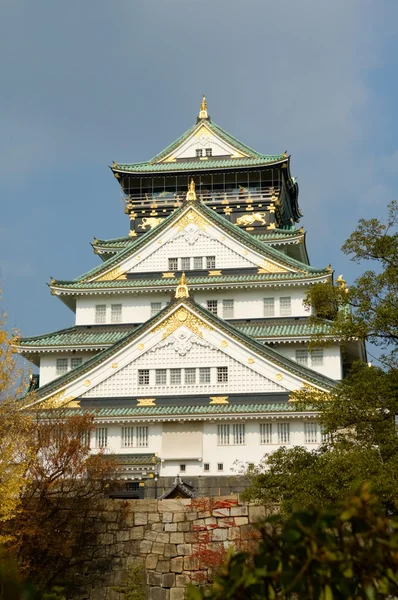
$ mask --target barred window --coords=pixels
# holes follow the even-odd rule
[[[190,270],[190,257],[184,257],[182,258],[181,259],[181,270],[186,271],[186,270]]]
[[[225,319],[234,317],[234,300],[232,299],[226,299],[224,300],[223,301],[223,318]]]
[[[95,308],[95,323],[98,324],[102,324],[106,323],[106,307],[105,303],[100,305],[96,305]]]
[[[142,370],[138,370],[138,385],[149,385],[149,370],[147,369],[140,369]]]
[[[203,384],[208,383],[210,383],[211,378],[210,373],[210,367],[201,367],[199,370],[199,383]]]
[[[203,153],[203,149],[196,149],[196,157],[202,157]]]
[[[221,424],[223,425],[218,425],[218,445],[229,445],[230,441],[230,428],[229,424]]]
[[[186,465],[184,464],[180,464],[180,472],[185,472],[186,470]]]
[[[160,312],[162,306],[161,302],[151,302],[150,307],[151,317],[155,316],[158,312]]]
[[[223,471],[223,463],[218,463],[217,466],[217,470],[219,471]]]
[[[167,370],[165,369],[156,369],[155,372],[155,379],[156,385],[166,385],[167,381]]]
[[[210,464],[208,463],[204,463],[203,468],[204,466],[204,471],[210,471]]]
[[[108,428],[106,427],[99,427],[97,428],[96,429],[96,447],[99,448],[106,448],[107,446],[108,437],[107,436],[108,432]]]
[[[280,316],[290,316],[291,314],[291,297],[280,297]]]
[[[181,383],[181,369],[170,369],[170,385],[180,385]]]
[[[218,301],[216,300],[207,300],[207,309],[214,314],[217,315],[218,311]]]
[[[184,376],[185,374],[184,380],[185,378],[185,384],[195,384],[196,382],[196,369],[194,368],[186,368],[185,371]]]
[[[263,301],[263,315],[266,317],[275,316],[275,303],[274,298],[264,298]]]
[[[132,447],[133,445],[133,436],[134,428],[132,427],[122,427],[122,447]]]
[[[277,423],[278,443],[281,444],[290,443],[290,423],[287,422]]]
[[[307,366],[308,364],[308,350],[306,349],[299,349],[295,351],[295,355],[296,361],[300,364]]]
[[[68,359],[66,358],[57,358],[56,361],[56,371],[57,375],[61,375],[67,373],[68,371]]]
[[[321,430],[321,439],[322,443],[330,443],[331,441],[331,436],[330,432],[329,432],[322,427]]]
[[[272,444],[272,423],[263,423],[265,424],[260,424],[260,444]]]
[[[169,258],[168,261],[168,269],[171,271],[177,271],[178,269],[178,258]]]
[[[315,349],[311,351],[311,362],[312,366],[322,366],[324,363],[323,358],[324,360],[324,356],[323,349]]]
[[[207,256],[206,259],[206,268],[209,269],[214,269],[216,264],[216,257],[214,256]]]
[[[122,321],[122,304],[111,304],[111,323],[121,323]]]
[[[147,447],[148,445],[148,428],[147,426],[143,426],[141,427],[137,427],[136,430],[136,443],[137,447]]]
[[[228,367],[224,366],[225,367],[217,367],[217,383],[223,383],[228,382]]]
[[[245,443],[245,425],[243,424],[234,424],[233,427],[233,443],[236,445],[244,445]]]
[[[212,148],[206,148],[206,156],[208,157],[212,156]]]
[[[203,257],[194,257],[193,261],[194,269],[199,270],[203,269]]]
[[[73,357],[75,358],[71,358],[71,369],[74,369],[80,366],[81,366],[83,361],[81,357]]]
[[[80,438],[81,442],[82,445],[87,448],[90,448],[91,444],[91,430],[87,430],[82,433]]]
[[[317,436],[317,423],[315,422],[305,422],[304,424],[305,440],[306,443],[315,443],[318,441]]]

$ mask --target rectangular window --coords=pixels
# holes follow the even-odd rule
[[[107,446],[107,434],[108,430],[107,427],[99,427],[97,428],[96,429],[96,447],[99,448],[106,448]]]
[[[263,314],[266,318],[267,317],[275,316],[275,303],[274,298],[264,298],[263,301]]]
[[[56,361],[56,371],[57,375],[61,375],[67,373],[68,371],[68,359],[66,358],[57,358]]]
[[[106,306],[107,305],[104,304],[100,305],[96,305],[95,308],[95,323],[98,324],[102,324],[106,323]]]
[[[195,270],[199,270],[203,269],[203,257],[194,257],[193,262],[194,260],[194,268]]]
[[[122,321],[122,304],[111,304],[111,323],[121,323]]]
[[[223,318],[226,319],[232,319],[234,316],[234,300],[232,299],[227,299],[223,300]]]
[[[321,430],[321,439],[322,443],[330,443],[331,441],[331,434],[328,432],[322,427]]]
[[[318,439],[317,438],[317,423],[315,422],[305,422],[304,424],[305,438],[305,443],[317,443]]]
[[[185,384],[195,384],[196,382],[196,369],[194,368],[186,368],[185,371],[184,376]]]
[[[206,268],[209,269],[215,269],[216,261],[216,257],[214,256],[207,256],[206,259]]]
[[[203,367],[199,369],[199,383],[202,384],[210,383],[210,367]]]
[[[141,427],[137,427],[136,430],[136,443],[137,447],[147,447],[148,445],[148,428],[147,426],[143,426]]]
[[[280,316],[290,316],[291,314],[291,297],[280,297]]]
[[[186,470],[186,465],[184,464],[180,464],[180,472],[185,472]]]
[[[202,157],[203,151],[202,149],[196,149],[196,157]]]
[[[162,306],[161,302],[151,302],[150,307],[151,317],[155,316],[158,312],[160,312]]]
[[[149,370],[147,369],[140,369],[142,370],[138,370],[138,385],[149,385]]]
[[[185,257],[181,258],[181,270],[183,271],[190,270],[190,257]]]
[[[170,369],[170,385],[181,385],[181,369]]]
[[[133,434],[134,428],[132,427],[122,427],[122,447],[132,447],[133,445]]]
[[[208,463],[204,463],[204,471],[209,471],[210,469],[210,464]]]
[[[206,148],[206,156],[208,157],[212,156],[212,148]]]
[[[218,463],[217,468],[218,471],[223,471],[223,463]]]
[[[228,382],[228,367],[217,367],[217,383],[223,383]]]
[[[166,385],[167,381],[167,370],[165,369],[156,369],[155,372],[155,379],[156,385]]]
[[[311,362],[312,366],[323,366],[323,357],[324,359],[323,349],[315,349],[311,351]]]
[[[295,355],[296,361],[297,362],[300,364],[307,366],[308,364],[308,350],[306,349],[300,349],[295,351]]]
[[[260,444],[272,444],[272,423],[263,423],[265,424],[260,424]]]
[[[89,430],[87,430],[83,432],[80,439],[81,439],[81,443],[84,447],[89,448],[90,448],[91,444],[91,431]]]
[[[230,432],[230,428],[229,424],[221,424],[223,425],[218,425],[218,445],[229,445],[230,441],[229,442]]]
[[[277,424],[278,442],[280,444],[290,443],[290,425],[288,422],[286,422]]]
[[[218,301],[216,300],[207,300],[207,309],[214,314],[217,315],[218,311]]]
[[[169,271],[177,271],[178,269],[178,258],[169,258],[168,261],[168,267]]]
[[[81,357],[78,358],[76,357],[72,358],[71,359],[71,369],[74,369],[81,366],[83,361]]]
[[[233,427],[233,443],[236,445],[241,445],[245,444],[245,425],[243,424],[234,424]]]

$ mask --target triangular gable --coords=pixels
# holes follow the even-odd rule
[[[251,339],[202,308],[188,300],[184,299],[173,303],[134,332],[110,348],[100,353],[82,366],[50,383],[39,390],[37,403],[45,401],[59,406],[80,397],[97,397],[104,394],[108,397],[148,395],[150,386],[140,386],[137,379],[137,369],[170,368],[177,366],[184,368],[206,366],[227,366],[232,378],[227,382],[213,381],[203,392],[212,395],[240,390],[259,392],[291,391],[309,385],[324,390],[330,389],[334,385],[333,381],[284,357],[277,352]],[[156,386],[156,396],[169,395],[170,388]],[[185,387],[180,393],[184,396],[197,393],[199,388],[195,385],[190,390]]]

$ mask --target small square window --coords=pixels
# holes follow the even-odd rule
[[[265,317],[275,316],[275,305],[274,298],[264,298],[263,301],[263,313]]]
[[[218,463],[217,466],[217,470],[219,471],[223,471],[223,463]]]
[[[217,383],[223,383],[228,382],[228,367],[224,366],[225,367],[217,367]]]
[[[111,304],[111,323],[121,323],[122,321],[122,304]]]
[[[169,271],[177,271],[178,269],[178,258],[169,258],[168,261],[168,267]]]
[[[203,153],[203,149],[196,149],[196,157],[202,157]]]
[[[218,311],[218,301],[216,300],[207,300],[207,309],[214,314],[217,315]]]
[[[161,302],[151,302],[150,307],[151,317],[155,316],[158,312],[160,312],[162,306]]]
[[[204,466],[204,471],[210,471],[210,464],[208,463],[204,463],[203,468]]]
[[[308,364],[308,350],[306,349],[299,349],[295,351],[296,362],[298,362],[300,364],[307,366]]]
[[[190,257],[185,257],[181,258],[181,270],[184,271],[190,270]]]
[[[206,259],[206,268],[209,269],[215,269],[216,263],[216,257],[214,256],[207,256]]]
[[[208,157],[212,156],[212,148],[206,148],[206,156]]]
[[[155,372],[155,379],[156,385],[166,385],[167,381],[167,370],[165,369],[156,369]]]
[[[56,360],[56,371],[57,375],[61,375],[67,373],[68,371],[68,359],[66,358],[59,358],[57,359]]]
[[[196,382],[196,369],[194,368],[186,368],[185,371],[184,376],[185,384],[195,384]]]
[[[203,257],[194,257],[193,262],[194,260],[194,269],[197,270],[202,270],[203,268]]]
[[[234,316],[234,300],[232,299],[225,299],[227,300],[223,300],[223,318],[226,319],[232,319]]]
[[[83,361],[84,360],[80,357],[73,357],[75,358],[71,358],[71,369],[74,369],[81,366]]]
[[[199,369],[199,383],[202,384],[210,383],[210,378],[211,380],[210,373],[210,367],[203,367]]]
[[[181,472],[185,472],[186,470],[186,465],[184,464],[180,464],[180,470]]]
[[[96,305],[95,308],[95,323],[98,324],[105,324],[106,322],[106,305]]]
[[[290,316],[291,314],[291,297],[280,297],[280,316]]]
[[[149,385],[149,370],[147,369],[140,369],[142,370],[138,370],[138,385]]]
[[[170,369],[170,385],[181,385],[181,369]]]

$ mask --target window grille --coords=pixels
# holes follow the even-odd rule
[[[233,318],[234,316],[234,300],[232,299],[227,299],[223,300],[223,317],[224,319]]]
[[[206,148],[206,156],[208,157],[212,156],[212,148]]]
[[[171,271],[177,271],[178,269],[178,258],[169,258],[168,261],[168,269]]]
[[[73,357],[75,358],[71,358],[71,369],[74,369],[80,366],[81,366],[83,361],[81,357]]]
[[[300,364],[307,366],[308,364],[308,350],[306,349],[299,349],[295,351],[296,362],[298,362]]]
[[[234,424],[233,427],[233,443],[236,445],[244,445],[245,443],[245,425],[243,424]]]
[[[107,427],[99,427],[97,428],[96,429],[96,447],[99,448],[106,448],[107,446],[107,440],[108,442],[107,435],[108,431]]]
[[[80,437],[81,443],[82,445],[87,448],[90,448],[91,444],[91,431],[89,430],[85,430],[81,435],[81,439]]]
[[[186,470],[186,465],[184,464],[180,464],[180,472],[185,472]]]
[[[155,372],[155,381],[156,385],[166,385],[167,381],[167,370],[165,369],[156,369]]]
[[[57,375],[61,375],[67,373],[68,371],[68,359],[66,358],[59,358],[57,359],[56,360],[56,371]]]
[[[170,385],[180,385],[181,383],[181,369],[170,369]]]
[[[322,443],[330,443],[331,441],[331,434],[322,427],[321,430],[321,439]]]
[[[283,423],[278,423],[277,427],[278,439],[278,443],[281,444],[290,443],[290,425],[287,421]]]
[[[98,324],[102,324],[106,323],[106,305],[102,304],[104,305],[96,305],[95,308],[95,323]]]
[[[265,317],[268,317],[275,316],[275,302],[274,298],[264,298],[263,301],[263,313]]]
[[[217,383],[223,383],[228,382],[228,367],[224,366],[225,367],[217,367]]]
[[[218,471],[223,471],[223,463],[218,463],[217,468]]]
[[[136,430],[136,443],[137,447],[147,447],[148,445],[148,429],[147,425],[142,427],[137,427]]]
[[[196,369],[194,368],[186,368],[185,371],[184,376],[185,384],[195,384],[196,382]]]
[[[184,271],[190,270],[190,257],[185,257],[181,258],[181,270]]]
[[[218,425],[218,445],[229,445],[230,441],[229,442],[230,432],[230,428],[229,424],[221,424],[223,425]]]
[[[210,464],[208,463],[204,463],[204,471],[209,471],[210,469]]]
[[[203,367],[199,369],[199,383],[203,384],[210,383],[211,378],[210,375],[210,367]]]
[[[162,306],[161,302],[151,302],[150,306],[151,316],[151,317],[155,316],[158,312],[160,312]]]
[[[132,427],[122,427],[122,447],[132,447],[133,445],[133,436],[134,428]]]
[[[111,304],[111,323],[121,323],[122,321],[122,304]]]
[[[217,315],[218,311],[218,301],[216,300],[207,300],[207,309],[214,314]]]
[[[128,491],[139,491],[139,482],[134,482],[128,481],[130,482],[126,482],[125,486],[125,490]]]
[[[193,261],[194,267],[194,269],[199,270],[203,269],[203,257],[194,257]]]
[[[203,153],[203,149],[196,149],[196,157],[202,157]]]
[[[291,297],[280,297],[280,316],[290,316],[291,314]]]
[[[265,424],[260,424],[260,444],[272,444],[272,423],[263,423]]]
[[[318,441],[317,438],[317,423],[313,422],[305,422],[304,424],[305,440],[306,443],[315,443]]]
[[[324,356],[323,349],[315,349],[311,351],[311,362],[312,366],[322,366],[324,363]]]
[[[149,369],[140,369],[142,370],[138,370],[138,385],[149,385]]]
[[[216,257],[214,256],[207,256],[206,259],[206,268],[209,269],[215,269],[216,263]]]

